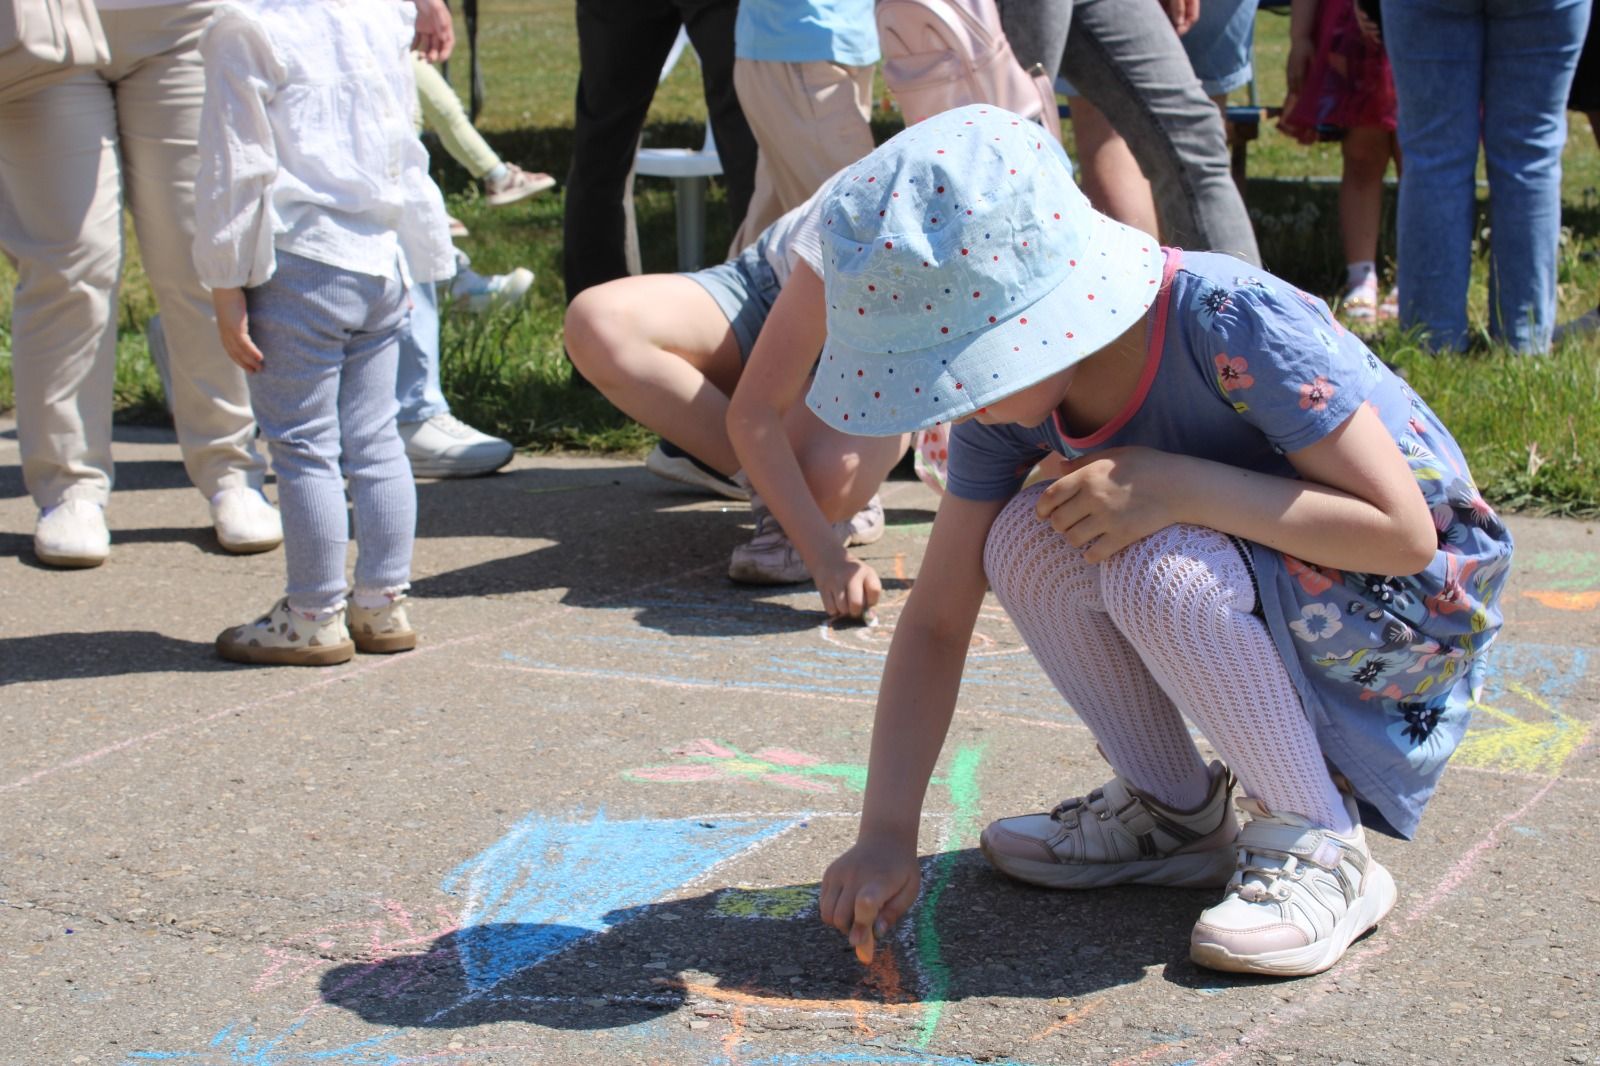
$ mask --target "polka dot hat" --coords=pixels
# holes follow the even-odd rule
[[[851,434],[892,435],[952,420],[1021,390],[1083,359],[1125,332],[1155,300],[1164,260],[1156,239],[1095,213],[1075,184],[1064,151],[1033,122],[993,106],[976,105],[947,111],[905,130],[837,176],[822,205],[828,337],[807,401],[822,421]]]

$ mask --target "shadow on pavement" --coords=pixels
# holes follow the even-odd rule
[[[206,672],[240,669],[216,657],[211,643],[183,640],[152,632],[126,630],[79,633],[60,633],[0,639],[0,687],[10,684],[70,679],[123,676],[135,673]]]
[[[1188,932],[1199,912],[1217,898],[1217,891],[1130,887],[1081,892],[1051,892],[1019,884],[994,873],[973,850],[960,852],[934,918],[932,936],[923,930],[888,943],[888,959],[869,970],[859,966],[842,936],[818,922],[813,886],[795,885],[763,890],[773,899],[806,901],[774,918],[727,905],[727,889],[696,897],[608,913],[603,935],[561,924],[486,924],[441,935],[424,953],[335,967],[321,977],[321,998],[376,1025],[456,1029],[510,1020],[572,1031],[627,1026],[694,1001],[809,1011],[866,1008],[906,1013],[908,1025],[919,1021],[917,975],[943,966],[950,982],[941,999],[1075,997],[1143,980],[1154,966],[1171,983],[1202,990],[1259,982],[1199,969],[1187,960]]]

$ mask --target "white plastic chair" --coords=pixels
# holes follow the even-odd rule
[[[707,178],[723,173],[709,118],[702,148],[642,148],[637,151],[635,174],[671,178],[674,184],[677,239],[677,264],[680,271],[697,270],[702,264],[705,242]],[[685,48],[690,46],[686,30],[681,28],[660,74],[660,82],[668,77]]]

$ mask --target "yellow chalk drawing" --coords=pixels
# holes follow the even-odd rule
[[[738,886],[724,890],[718,897],[714,907],[715,916],[729,918],[791,920],[815,913],[818,905],[819,884],[763,888]]]
[[[1519,683],[1511,682],[1506,687],[1549,715],[1546,721],[1527,721],[1508,711],[1479,702],[1473,706],[1477,721],[1494,720],[1499,725],[1469,729],[1453,757],[1469,765],[1485,769],[1556,775],[1589,735],[1590,725],[1562,714],[1536,693]]]

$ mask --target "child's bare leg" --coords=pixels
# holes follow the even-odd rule
[[[800,402],[785,414],[786,432],[813,496],[827,521],[838,522],[849,518],[866,505],[909,446],[910,434],[888,437],[867,437],[844,435],[821,422]]]
[[[566,344],[574,365],[619,409],[725,475],[734,474],[740,466],[725,429],[728,400],[743,369],[738,343],[721,308],[700,284],[678,275],[648,275],[621,279],[582,291],[569,308],[565,324]]]
[[[1348,131],[1342,144],[1343,168],[1339,197],[1342,240],[1347,264],[1371,262],[1376,258],[1382,203],[1383,180],[1392,155],[1393,135],[1381,127],[1358,127]]]
[[[1142,172],[1127,143],[1116,131],[1102,112],[1085,98],[1070,97],[1073,131],[1080,168],[1080,183],[1086,195],[1098,210],[1123,223],[1153,235],[1158,234],[1158,220],[1150,184]]]

